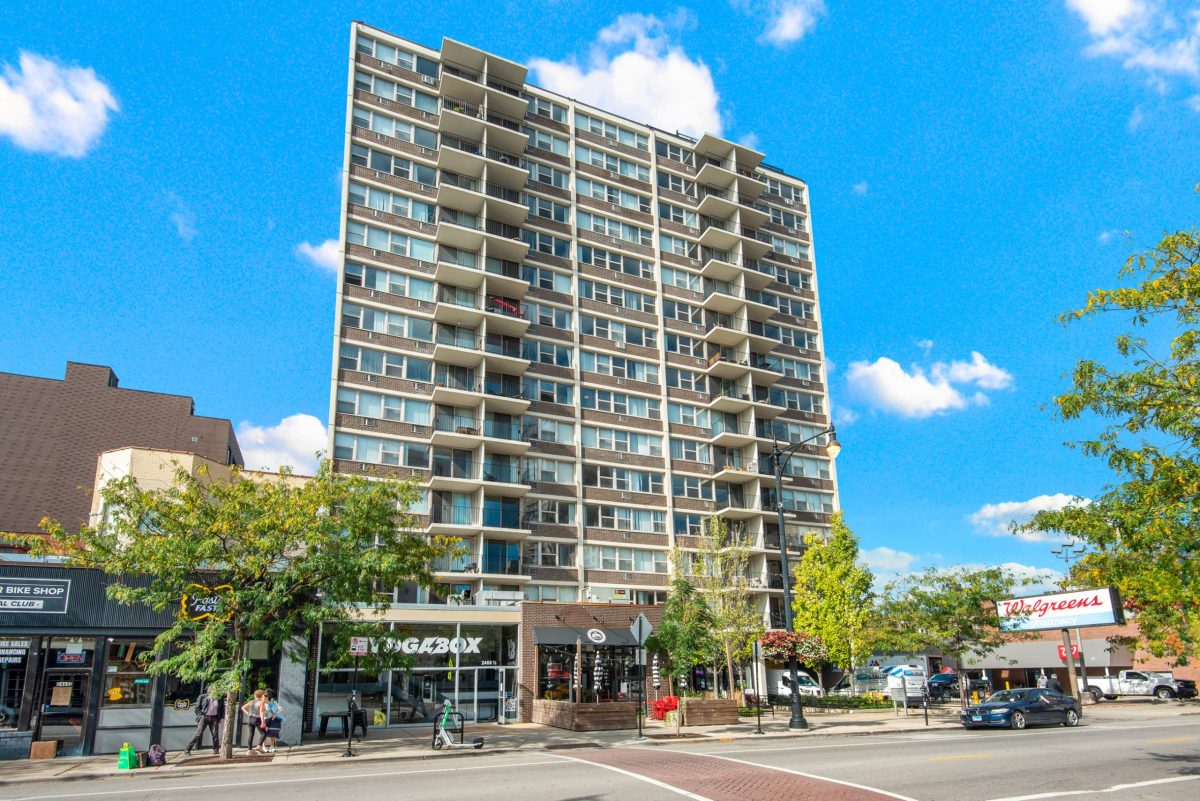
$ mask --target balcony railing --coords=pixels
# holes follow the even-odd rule
[[[450,432],[478,436],[480,431],[480,419],[468,416],[452,415],[435,415],[434,422],[434,431]]]
[[[488,257],[486,261],[485,271],[490,274],[516,279],[521,279],[521,265],[515,262]]]
[[[470,191],[479,191],[480,182],[477,179],[444,169],[440,174],[440,184],[458,187]]]
[[[514,97],[522,98],[522,88],[489,75],[486,80],[486,85],[490,88],[503,92]]]
[[[443,146],[448,147],[477,156],[482,154],[482,145],[478,143],[447,134],[442,134],[441,141]]]
[[[522,396],[523,388],[521,381],[515,380],[511,377],[507,376],[499,377],[490,377],[485,378],[484,389],[485,394],[501,397],[518,397]]]
[[[498,343],[488,342],[485,347],[485,353],[509,358],[524,359],[519,342],[514,344],[506,343]]]
[[[478,253],[443,245],[438,250],[438,261],[473,269],[478,269],[479,257]]]
[[[521,203],[520,192],[516,190],[505,187],[495,185],[488,183],[485,190],[487,195],[496,198],[515,203]]]
[[[479,219],[476,215],[448,208],[441,208],[439,216],[439,221],[443,223],[447,223],[475,230],[480,229]]]
[[[485,231],[490,234],[510,239],[517,240],[521,240],[521,228],[493,220],[487,220],[485,223]]]
[[[438,327],[435,340],[436,344],[474,350],[478,351],[482,344],[482,338],[473,330],[458,330],[451,328]]]
[[[749,422],[733,421],[727,421],[717,418],[712,420],[712,435],[715,436],[720,434],[727,433],[742,435],[749,435],[751,430],[751,425]],[[738,391],[736,387],[730,387],[734,392]]]
[[[519,168],[523,167],[523,160],[518,156],[509,152],[495,148],[488,147],[485,151],[486,158],[511,166]]]
[[[430,522],[435,524],[469,526],[477,525],[479,510],[469,506],[447,505],[430,507]]]
[[[478,296],[472,292],[449,290],[444,288],[437,294],[437,302],[469,309],[480,309],[480,304]],[[440,344],[448,344],[444,342]]]
[[[478,474],[476,461],[470,460],[440,459],[435,456],[431,466],[431,475],[437,477],[465,479],[476,479]]]
[[[444,75],[451,75],[465,79],[477,83],[481,82],[481,77],[480,73],[458,65],[447,62],[442,62],[442,71]]]
[[[435,387],[473,393],[480,392],[481,388],[481,383],[478,379],[472,378],[466,379],[449,374],[435,376]]]
[[[522,440],[522,434],[523,424],[519,422],[507,422],[492,420],[486,420],[484,424],[484,435],[490,438],[517,441]]]
[[[500,126],[510,130],[517,131],[521,131],[521,124],[514,120],[503,115],[493,112],[489,110],[484,117],[488,123]]]
[[[486,311],[493,314],[501,315],[517,319],[525,319],[525,315],[520,306],[519,300],[494,296],[488,296],[486,303]]]
[[[745,387],[741,387],[734,385],[719,385],[712,389],[709,396],[711,401],[721,397],[726,397],[749,401],[751,397],[749,392]]]
[[[485,460],[483,466],[483,480],[503,483],[516,484],[522,483],[523,477],[519,464],[513,463],[501,463]]]
[[[476,105],[465,101],[450,97],[444,97],[442,101],[442,107],[443,111],[452,111],[472,117],[479,118],[483,118],[483,112],[482,108]]]
[[[482,572],[488,574],[515,575],[527,575],[527,566],[521,559],[489,559],[485,558],[482,567]]]
[[[519,507],[513,506],[497,506],[485,504],[482,510],[482,525],[486,527],[509,529],[523,529],[522,518]]]

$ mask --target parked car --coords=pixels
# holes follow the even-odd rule
[[[1125,670],[1120,672],[1115,676],[1095,676],[1089,675],[1085,689],[1098,702],[1101,698],[1113,700],[1121,696],[1142,696],[1153,697],[1165,700],[1184,696],[1185,692],[1195,693],[1194,681],[1191,688],[1186,688],[1169,674],[1156,674],[1147,671]]]
[[[937,701],[946,698],[958,698],[960,693],[960,681],[958,673],[939,673],[929,678],[927,683],[931,700]],[[979,692],[984,696],[990,695],[992,688],[990,682],[984,679],[967,677],[967,688],[968,694]]]
[[[1078,726],[1081,714],[1079,703],[1074,698],[1053,690],[1033,688],[1020,688],[995,692],[981,704],[968,706],[961,714],[960,721],[965,728],[996,727],[1023,729],[1030,725],[1063,725],[1069,727]]]

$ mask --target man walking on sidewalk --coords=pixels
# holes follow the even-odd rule
[[[214,754],[219,753],[219,739],[220,723],[224,716],[224,698],[217,695],[206,689],[196,701],[196,711],[197,727],[194,735],[184,751],[185,756],[190,755],[192,750],[202,745],[205,729],[210,730],[213,743],[212,749]]]

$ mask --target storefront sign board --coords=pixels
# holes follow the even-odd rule
[[[1098,589],[1047,594],[1036,596],[1001,600],[997,602],[997,611],[1001,621],[1001,628],[1006,631],[1032,631],[1123,624],[1124,618],[1120,598],[1116,588],[1107,587]]]
[[[14,577],[0,577],[0,611],[49,614],[66,614],[68,605],[70,589],[70,579],[49,579]]]

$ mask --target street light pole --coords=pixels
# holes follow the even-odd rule
[[[841,447],[837,440],[835,428],[831,427],[798,443],[791,444],[781,450],[777,439],[773,441],[772,460],[775,484],[775,494],[784,599],[784,615],[785,631],[794,635],[791,585],[787,551],[784,504],[782,499],[783,485],[783,469],[793,454],[802,446],[827,434],[829,438],[826,449],[830,458],[836,457]],[[788,662],[791,685],[791,716],[788,725],[789,729],[806,729],[808,725],[801,706],[798,678],[798,663],[793,651]]]
[[[1069,576],[1071,562],[1085,553],[1086,547],[1071,538],[1057,547],[1051,547],[1051,553],[1064,561],[1065,573]],[[1072,689],[1072,695],[1082,703],[1082,697],[1087,687],[1087,671],[1082,638],[1080,630],[1077,626],[1075,632],[1075,637],[1079,645],[1080,654],[1079,658],[1080,672],[1080,687]],[[1072,661],[1073,657],[1068,649],[1067,659]]]

